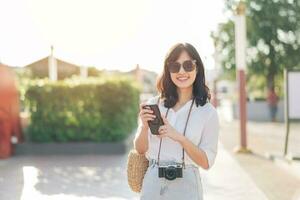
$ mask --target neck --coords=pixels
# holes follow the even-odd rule
[[[193,94],[192,87],[188,87],[190,88],[178,88],[177,91],[179,99],[178,98],[178,103],[181,104],[186,102],[190,100],[191,98],[192,100]]]

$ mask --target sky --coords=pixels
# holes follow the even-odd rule
[[[223,0],[206,1],[192,0],[179,1],[175,0],[49,0],[0,0],[0,62],[12,66],[22,67],[50,55],[50,46],[54,45],[54,57],[82,66],[94,66],[100,69],[127,71],[135,68],[137,64],[142,68],[158,72],[162,70],[164,57],[171,46],[179,42],[188,42],[195,46],[203,60],[205,67],[209,69],[214,67],[214,61],[212,55],[214,51],[213,42],[209,34],[217,28],[218,23],[226,21],[227,17],[223,10]]]

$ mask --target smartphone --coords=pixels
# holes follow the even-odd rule
[[[146,105],[142,107],[145,109],[147,109],[147,107],[151,107],[150,108],[153,112],[152,114],[156,116],[153,120],[149,120],[148,123],[150,130],[153,135],[159,135],[158,131],[160,126],[164,125],[159,108],[157,104],[152,104],[154,105]]]

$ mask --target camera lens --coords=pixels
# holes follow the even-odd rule
[[[176,177],[176,168],[174,166],[170,166],[166,168],[165,174],[165,178],[169,180],[174,180]]]

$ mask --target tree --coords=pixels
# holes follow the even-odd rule
[[[88,67],[88,76],[91,76],[96,77],[100,76],[102,72],[100,71],[102,70],[100,70],[95,67]]]
[[[285,68],[300,68],[300,62],[299,58],[300,52],[300,0],[245,0],[246,8],[247,38],[247,68],[249,76],[263,77],[268,88],[274,86],[276,76],[282,76],[283,70]],[[212,34],[213,39],[215,40],[216,46],[222,54],[222,65],[226,74],[233,78],[235,74],[235,64],[234,33],[234,27],[233,16],[225,23],[220,24],[218,30]],[[233,12],[234,8],[237,4],[237,0],[228,0],[226,3],[226,8],[227,12]]]

